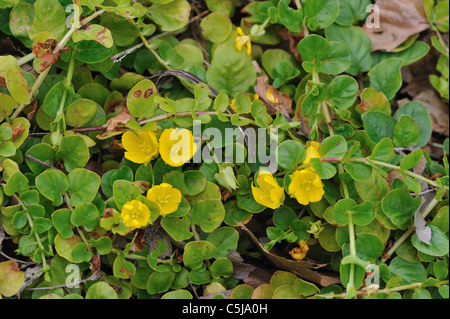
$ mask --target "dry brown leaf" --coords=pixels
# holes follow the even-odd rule
[[[326,264],[320,264],[315,262],[311,260],[307,260],[299,261],[288,259],[281,256],[276,255],[264,248],[255,236],[246,226],[241,223],[237,224],[245,231],[251,240],[266,257],[267,259],[277,267],[291,272],[306,280],[322,286],[327,286],[335,283],[339,283],[340,279],[336,276],[330,274],[320,273],[314,270],[322,268],[326,266]]]
[[[415,99],[421,102],[425,107],[428,111],[431,117],[432,121],[432,127],[434,132],[441,134],[448,137],[449,135],[449,110],[448,105],[443,102],[434,89],[426,89],[416,96]]]
[[[258,94],[260,98],[265,104],[268,108],[269,115],[274,115],[278,111],[286,117],[290,118],[290,114],[293,114],[292,105],[292,100],[289,94],[282,93],[269,84],[267,84],[268,78],[265,74],[261,74],[263,75],[257,77],[257,83],[254,87],[254,91]],[[255,62],[254,65],[257,73],[260,73],[260,68]]]
[[[429,28],[430,26],[427,19],[424,8],[423,0],[377,0],[375,4],[379,9],[379,28],[369,27],[367,23],[363,25],[363,29],[372,40],[373,51],[380,50],[392,51],[404,42],[411,36]]]
[[[112,132],[116,131],[119,125],[125,124],[129,121],[133,119],[134,119],[130,114],[127,108],[128,107],[123,107],[120,113],[116,116],[108,120],[108,121],[106,125],[106,131],[102,134],[97,136],[98,139],[109,137]]]

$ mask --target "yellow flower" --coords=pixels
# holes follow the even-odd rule
[[[160,209],[160,215],[165,216],[172,213],[176,211],[181,201],[182,196],[180,191],[171,185],[166,183],[161,184],[153,187],[149,190],[147,194],[147,198],[158,205]]]
[[[242,51],[243,47],[246,46],[247,50],[247,55],[251,55],[251,40],[249,36],[245,35],[242,29],[243,28],[237,27],[237,32],[238,36],[235,39],[235,44],[236,48],[238,51]]]
[[[319,149],[320,145],[318,142],[312,141],[311,140],[310,145],[306,150],[306,153],[307,155],[304,161],[303,160],[303,164],[309,163],[312,158],[320,158],[320,156]]]
[[[299,247],[296,247],[292,249],[289,253],[293,259],[300,261],[304,259],[305,258],[307,253],[309,250],[309,248],[307,244],[304,240],[301,240],[299,243]]]
[[[155,133],[151,131],[144,130],[142,131],[128,131],[123,134],[122,139],[122,144],[125,150],[125,158],[135,163],[148,163],[152,158],[158,154],[158,142]]]
[[[197,146],[194,142],[193,136],[190,130],[176,128],[178,129],[171,128],[163,131],[160,137],[160,154],[163,160],[170,166],[177,167],[182,165],[191,159],[197,150]]]
[[[149,221],[150,215],[150,211],[146,205],[141,202],[136,200],[132,200],[123,205],[122,210],[120,216],[125,226],[131,229],[139,228],[147,225]]]
[[[316,173],[312,171],[307,169],[302,169],[304,170],[295,171],[292,177],[291,176],[292,180],[288,188],[288,191],[291,197],[295,197],[300,204],[305,205],[309,204],[311,202],[317,202],[321,200],[324,194],[323,184],[320,178]]]
[[[275,97],[272,92],[270,88],[268,89],[267,90],[266,95],[266,99],[270,102],[276,104],[278,104],[278,99],[276,98]]]
[[[252,192],[255,199],[258,203],[272,209],[275,209],[281,206],[285,199],[284,188],[280,187],[278,183],[271,173],[267,171],[260,171],[256,178],[257,186],[256,188],[252,182]]]

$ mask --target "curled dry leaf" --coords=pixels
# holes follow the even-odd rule
[[[254,87],[254,91],[258,94],[261,100],[268,106],[268,110],[269,114],[274,115],[278,111],[286,117],[290,119],[290,114],[293,114],[292,105],[292,100],[289,94],[282,93],[269,84],[265,84],[268,82],[268,78],[265,74],[261,74],[263,75],[257,77],[257,83]],[[260,67],[254,61],[254,66],[257,72],[257,73],[261,73]]]
[[[313,261],[307,260],[298,261],[285,258],[281,256],[276,255],[264,248],[252,232],[242,223],[238,223],[242,230],[244,230],[251,240],[265,256],[265,257],[277,267],[290,271],[295,274],[302,278],[322,286],[326,286],[340,282],[339,278],[335,276],[315,271],[326,266],[326,264],[320,264]]]
[[[106,125],[106,130],[103,134],[99,135],[97,135],[97,138],[102,139],[104,139],[112,136],[113,134],[121,124],[125,124],[129,121],[133,119],[133,118],[126,107],[123,107],[119,114],[113,118],[109,119]]]
[[[381,50],[392,51],[404,42],[411,36],[429,28],[430,27],[425,13],[423,0],[399,0],[395,1],[387,0],[377,0],[375,6],[379,11],[374,10],[368,20],[373,16],[375,20],[370,23],[365,23],[363,29],[368,35],[372,42],[372,51]],[[376,27],[376,17],[377,14],[379,18],[379,27]]]

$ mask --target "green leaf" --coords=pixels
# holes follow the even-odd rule
[[[425,268],[422,263],[412,263],[405,261],[398,257],[396,257],[390,262],[389,268],[392,274],[400,277],[408,283],[423,282],[427,279],[427,276]]]
[[[5,74],[6,86],[9,92],[16,102],[23,104],[29,104],[31,100],[32,96],[30,90],[29,85],[24,76],[24,74],[16,62],[15,64],[7,69]]]
[[[45,143],[40,143],[32,146],[26,153],[26,155],[29,155],[43,162],[47,162],[51,165],[55,157],[55,152],[49,144]],[[38,175],[47,169],[45,166],[30,159],[26,158],[25,159],[31,170],[34,174]]]
[[[24,45],[30,48],[33,42],[30,38],[28,34],[32,24],[34,16],[34,6],[26,2],[22,2],[14,6],[10,13],[9,26],[11,33],[15,38],[20,40]]]
[[[214,258],[217,259],[227,256],[230,250],[236,250],[238,245],[239,235],[237,231],[233,228],[229,227],[222,227],[215,230],[207,236],[207,241],[213,244],[216,248]]]
[[[281,0],[278,4],[278,12],[282,23],[293,33],[299,33],[302,31],[303,23],[303,10],[301,9],[295,10],[288,5],[292,2],[289,0]]]
[[[417,144],[420,140],[420,129],[418,125],[414,119],[408,115],[401,115],[396,126],[395,127],[393,133],[393,142],[396,147],[411,147]]]
[[[327,91],[327,100],[332,103],[336,108],[341,109],[346,109],[353,105],[356,99],[359,90],[359,86],[354,78],[346,75],[342,75],[333,79],[328,86]]]
[[[113,192],[115,203],[119,210],[121,210],[123,205],[129,201],[130,201],[137,198],[141,193],[138,187],[133,185],[131,182],[124,180],[116,180],[113,184]]]
[[[323,60],[327,57],[331,50],[330,45],[326,39],[319,35],[313,34],[302,39],[299,43],[297,47],[302,59],[302,61],[307,62],[311,62],[315,64]]]
[[[0,121],[2,121],[8,117],[12,112],[12,111],[18,107],[18,103],[9,95],[2,93],[0,93]]]
[[[11,196],[15,193],[22,193],[28,190],[29,190],[29,182],[25,175],[18,171],[13,174],[8,180],[8,181],[4,187],[4,191],[5,195],[10,196]]]
[[[72,248],[71,253],[72,257],[75,261],[80,263],[83,262],[89,262],[92,258],[92,251],[91,253],[90,248],[86,243],[82,242],[79,242]]]
[[[371,4],[370,0],[349,0],[345,1],[340,1],[339,14],[336,20],[336,23],[343,26],[350,26],[355,24],[360,21],[364,20],[367,17],[368,13],[366,10],[367,6]]]
[[[155,21],[161,28],[164,31],[174,31],[182,28],[188,23],[190,15],[191,9],[189,3],[185,0],[175,0],[168,3],[161,4],[155,3],[150,7],[148,8],[148,12]]]
[[[94,199],[97,194],[100,184],[100,177],[95,173],[86,169],[82,168],[78,168],[71,171],[67,176],[69,184],[68,192],[70,196],[70,201],[73,206],[77,206],[83,204],[91,203]]]
[[[383,92],[386,96],[388,100],[393,99],[400,88],[401,88],[402,82],[401,68],[403,63],[403,60],[399,58],[391,58],[381,62],[375,66],[370,70],[368,74],[370,79],[370,86],[375,88],[378,92],[379,91]]]
[[[400,167],[403,171],[412,169],[413,167],[417,165],[417,164],[421,159],[423,155],[423,150],[419,149],[418,149],[405,156],[400,163]]]
[[[329,179],[336,175],[337,171],[336,166],[331,163],[327,162],[321,162],[321,160],[317,158],[311,158],[310,163],[314,169],[321,179]]]
[[[128,279],[133,276],[136,272],[136,268],[134,264],[130,262],[125,259],[125,254],[126,253],[122,252],[117,255],[117,256],[114,261],[113,266],[113,272],[115,277],[123,279]]]
[[[161,225],[166,232],[176,241],[181,241],[189,239],[193,236],[192,232],[190,231],[191,221],[190,216],[186,215],[182,217],[171,217],[170,215],[161,219]]]
[[[344,166],[345,170],[349,173],[352,178],[356,180],[362,181],[366,180],[371,177],[372,173],[372,167],[364,163],[358,162],[346,162]]]
[[[69,172],[77,168],[83,168],[88,162],[90,157],[90,153],[85,141],[82,137],[78,136],[67,136],[62,139],[59,150],[56,153],[56,157],[63,160],[64,165],[65,169]]]
[[[67,109],[66,114],[66,124],[76,128],[83,127],[90,123],[97,113],[97,105],[94,101],[87,99],[79,99],[70,104]]]
[[[394,119],[399,120],[402,115],[408,115],[415,120],[420,129],[420,139],[418,143],[413,147],[418,148],[425,146],[429,141],[431,137],[432,131],[432,123],[430,115],[428,111],[421,102],[417,101],[411,101],[401,106],[393,116]]]
[[[127,99],[127,106],[130,113],[133,117],[140,118],[147,118],[152,117],[155,112],[157,108],[157,104],[155,102],[155,97],[157,93],[156,87],[153,82],[147,79],[144,79],[136,84],[131,90],[128,94]]]
[[[194,197],[187,197],[188,201],[190,202],[191,208],[190,216],[193,223],[199,225],[204,232],[210,233],[220,226],[224,219],[225,215],[225,210],[220,199],[220,190],[218,186],[210,182],[206,182],[206,185],[203,191]]]
[[[330,47],[330,51],[328,55],[322,62],[322,68],[321,72],[334,75],[334,74],[338,74],[342,73],[348,69],[352,65],[350,51],[346,45],[336,41],[330,41],[329,43]]]
[[[216,259],[211,266],[210,273],[211,271],[211,276],[216,279],[223,277],[226,278],[230,277],[233,273],[233,265],[231,261],[225,257],[221,257],[223,258]]]
[[[185,247],[183,262],[185,266],[193,270],[196,270],[201,268],[203,264],[203,260],[207,260],[214,257],[216,251],[216,247],[211,243],[207,241],[193,241],[188,243]]]
[[[54,226],[61,236],[63,238],[70,238],[75,234],[72,230],[73,227],[70,222],[71,212],[71,211],[72,210],[63,208],[58,210],[54,211],[52,215],[52,221]]]
[[[30,38],[39,33],[45,31],[49,31],[53,33],[59,41],[67,27],[65,26],[66,19],[64,9],[60,2],[56,0],[37,0],[34,4],[34,16],[32,24],[28,34]]]
[[[219,92],[223,91],[230,96],[234,96],[240,92],[246,92],[249,88],[255,84],[256,78],[256,72],[253,66],[251,57],[246,54],[245,50],[238,52],[234,46],[230,44],[223,44],[214,50],[211,64],[206,73],[206,77],[208,84],[212,86],[215,90]]]
[[[420,205],[420,198],[418,197],[414,198],[410,196],[409,190],[405,189],[395,189],[388,193],[382,201],[382,208],[387,217],[400,229],[407,229],[411,225],[414,214]]]
[[[72,35],[72,39],[75,43],[84,40],[91,40],[95,41],[108,48],[110,48],[113,44],[113,39],[111,33],[111,31],[103,26],[95,24],[87,25],[85,29],[78,30]]]
[[[314,31],[318,29],[318,28],[323,29],[331,25],[337,17],[339,12],[339,0],[306,0],[303,5],[306,25],[307,24],[308,28]]]
[[[199,193],[204,190],[204,189],[206,185],[206,178],[204,174],[200,171],[196,171],[192,170],[194,171],[187,171],[183,172],[184,176],[184,182],[186,186],[186,195],[191,196],[197,195]]]
[[[384,138],[380,141],[379,141],[372,151],[372,154],[370,155],[370,159],[379,161],[383,162],[387,162],[390,160],[394,153],[394,146],[392,140],[388,138]]]
[[[389,115],[391,114],[391,106],[384,93],[383,92],[379,92],[374,88],[365,88],[362,92],[360,98],[362,103],[358,106],[357,111],[362,112],[360,113],[367,112],[373,110],[377,110],[385,113]]]
[[[230,35],[232,31],[232,24],[230,18],[226,14],[219,12],[213,12],[204,18],[203,18],[200,25],[204,37],[214,43],[221,43],[225,42]]]
[[[97,42],[93,41],[84,40],[79,42],[75,44],[76,50],[74,57],[77,60],[86,63],[97,63],[105,60],[113,54],[114,50],[114,45],[108,48]]]
[[[94,204],[81,204],[74,209],[70,217],[70,221],[72,225],[77,226],[83,226],[86,231],[90,232],[94,230],[99,224],[100,220],[100,214],[97,208]]]
[[[160,293],[166,292],[170,288],[175,276],[174,272],[168,270],[166,271],[156,271],[151,274],[148,280],[147,285],[147,291],[150,295],[154,295]]]
[[[446,234],[442,232],[440,228],[432,224],[427,224],[431,229],[431,245],[428,245],[418,240],[417,234],[413,234],[411,242],[414,247],[419,251],[429,255],[438,257],[443,256],[448,254],[449,250],[449,240]]]
[[[86,299],[118,299],[118,298],[117,294],[113,288],[106,283],[104,282],[97,282],[90,286],[86,293]]]
[[[278,164],[282,169],[287,170],[292,170],[306,158],[306,152],[302,144],[296,141],[290,140],[286,140],[279,145],[277,149],[276,153]]]
[[[372,45],[371,40],[361,27],[357,26],[353,26],[343,27],[333,24],[325,30],[326,38],[330,41],[337,41],[347,46],[350,51],[351,66],[345,71],[354,76],[369,71],[373,65],[373,60],[371,56]]]
[[[288,228],[291,224],[291,222],[297,219],[297,215],[296,214],[291,208],[286,206],[282,206],[274,211],[273,215],[273,219],[274,225],[278,228],[282,230],[287,230]]]
[[[63,199],[62,195],[68,190],[69,184],[66,175],[60,171],[54,169],[50,169],[45,171],[36,177],[35,183],[40,193],[53,202],[54,206],[59,206],[63,203]]]
[[[363,114],[362,117],[364,127],[370,139],[376,143],[380,142],[383,138],[387,137],[391,139],[393,138],[393,133],[394,129],[397,124],[397,121],[387,114],[383,112],[377,111],[371,111]]]
[[[325,138],[321,144],[320,143],[319,153],[322,159],[323,158],[337,158],[345,156],[347,152],[347,143],[344,137],[343,137],[339,135],[334,135],[336,136],[332,136]]]

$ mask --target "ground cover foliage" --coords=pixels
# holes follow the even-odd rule
[[[448,1],[290,0],[247,1],[241,0],[0,0],[0,298],[47,299],[259,299],[322,298],[435,299],[448,298],[449,209],[448,204],[448,98],[449,62],[448,39]],[[259,140],[250,138],[249,132],[258,132]],[[222,150],[234,151],[227,158]],[[197,136],[196,130],[211,133]]]

